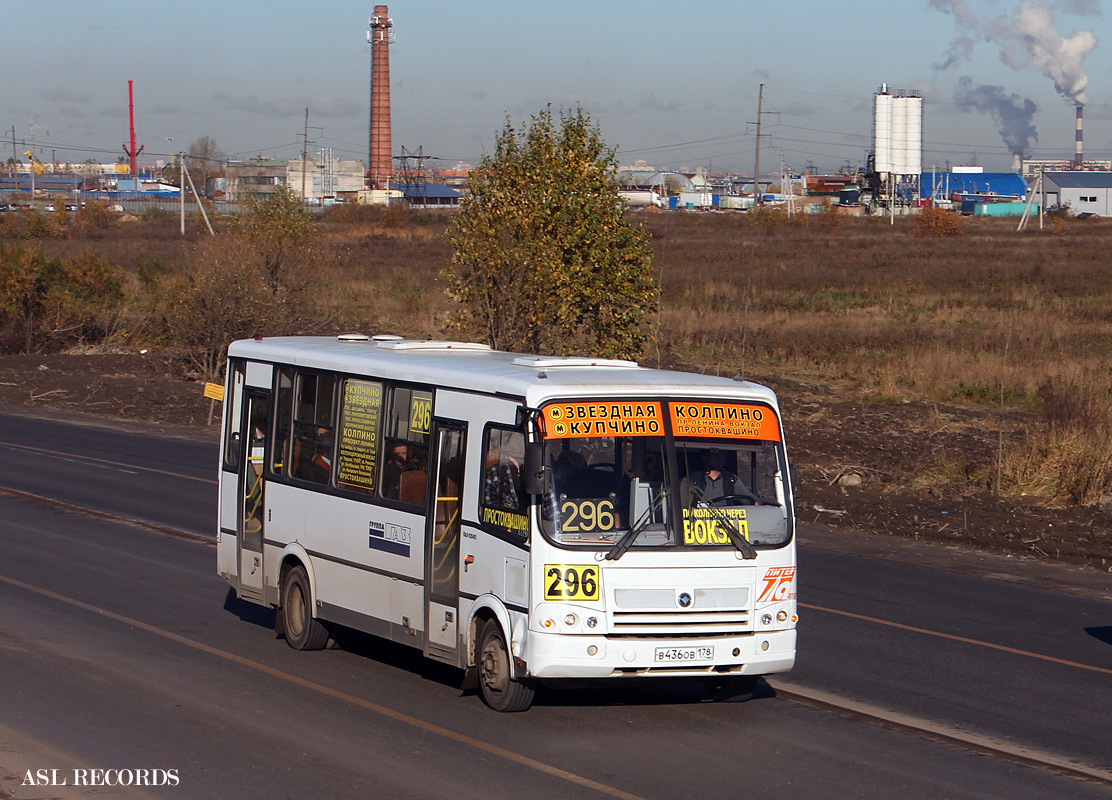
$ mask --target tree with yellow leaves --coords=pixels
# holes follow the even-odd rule
[[[444,272],[449,296],[461,305],[464,325],[476,329],[494,348],[557,355],[577,353],[605,357],[638,358],[648,337],[646,318],[657,306],[659,290],[653,273],[650,235],[644,227],[627,221],[618,191],[614,150],[604,145],[598,128],[581,109],[554,118],[550,109],[533,116],[528,129],[516,129],[509,119],[498,137],[494,155],[485,157],[469,178],[469,192],[448,236],[455,249],[451,264]]]

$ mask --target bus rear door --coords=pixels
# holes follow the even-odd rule
[[[426,517],[426,634],[425,656],[455,664],[458,656],[459,560],[466,429],[462,424],[437,420],[435,436],[435,452],[430,455],[430,462],[435,464],[434,490],[428,493]]]
[[[269,393],[248,388],[243,399],[244,406],[242,415],[244,452],[240,462],[242,466],[239,477],[240,512],[238,516],[237,534],[239,558],[240,593],[261,599],[263,591],[263,550],[265,507],[265,480],[267,417]]]

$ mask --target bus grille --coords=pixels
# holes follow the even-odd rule
[[[691,607],[681,608],[678,599],[682,592],[672,587],[623,587],[614,589],[611,629],[613,635],[642,636],[681,636],[735,634],[751,631],[751,619],[748,611],[749,589],[745,586],[695,588],[687,593],[691,600]]]
[[[752,627],[749,612],[741,610],[678,611],[613,611],[612,616],[612,631],[614,635],[637,636],[679,636],[733,634],[749,632]]]

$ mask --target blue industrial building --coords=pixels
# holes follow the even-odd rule
[[[1012,172],[1000,173],[976,172],[925,172],[921,174],[920,187],[920,197],[925,200],[932,198],[941,199],[951,199],[956,195],[974,195],[1012,197],[1022,200],[1026,198],[1028,185],[1021,175]]]

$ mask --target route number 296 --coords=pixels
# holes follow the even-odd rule
[[[544,600],[597,600],[599,596],[599,568],[595,565],[549,565],[544,566],[545,583]]]
[[[577,502],[568,500],[561,503],[560,510],[563,516],[561,530],[566,533],[589,532],[603,532],[615,530],[616,520],[613,501],[608,500],[592,501],[588,500]]]

